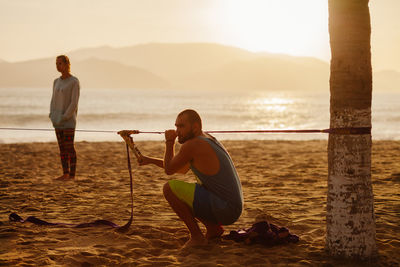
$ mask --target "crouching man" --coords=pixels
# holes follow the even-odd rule
[[[163,186],[163,192],[166,199],[179,218],[183,220],[190,232],[190,238],[184,247],[206,245],[208,240],[219,237],[224,233],[223,225],[233,224],[241,216],[243,205],[243,197],[241,185],[237,172],[230,156],[223,146],[212,136],[202,131],[202,120],[196,111],[188,109],[183,111],[177,116],[175,124],[176,130],[165,130],[165,150],[164,159],[160,159],[141,155],[139,165],[153,164],[164,169],[166,174],[186,173],[190,168],[198,180],[195,184],[177,180],[170,180]],[[204,236],[200,229],[197,220],[204,224],[208,231]],[[130,139],[128,135],[129,131],[120,131],[121,135],[128,143]],[[181,145],[179,152],[175,154],[175,147],[176,137]]]

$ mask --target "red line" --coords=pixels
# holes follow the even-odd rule
[[[330,129],[325,129],[321,130],[317,129],[311,129],[309,130],[220,130],[204,131],[207,133],[328,133]],[[138,133],[158,134],[162,134],[165,132],[155,131],[138,131]]]

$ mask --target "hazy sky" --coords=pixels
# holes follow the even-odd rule
[[[93,47],[107,45],[115,47],[129,46],[141,43],[156,42],[212,42],[236,46],[252,51],[261,51],[318,57],[325,60],[330,60],[328,25],[328,0],[62,0],[0,0],[0,58],[11,62],[43,57],[53,56],[83,47]],[[394,69],[400,71],[400,0],[370,0],[370,7],[372,22],[372,40],[373,62],[378,69]]]

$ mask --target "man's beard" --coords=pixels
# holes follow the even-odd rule
[[[186,136],[178,137],[178,141],[181,145],[182,144],[191,139],[195,137],[195,134],[192,128],[191,130]]]

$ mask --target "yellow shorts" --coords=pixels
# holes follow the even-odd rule
[[[194,183],[188,183],[183,181],[177,180],[172,180],[168,181],[170,187],[172,191],[179,199],[187,204],[193,210],[194,195],[195,193],[196,184]]]

